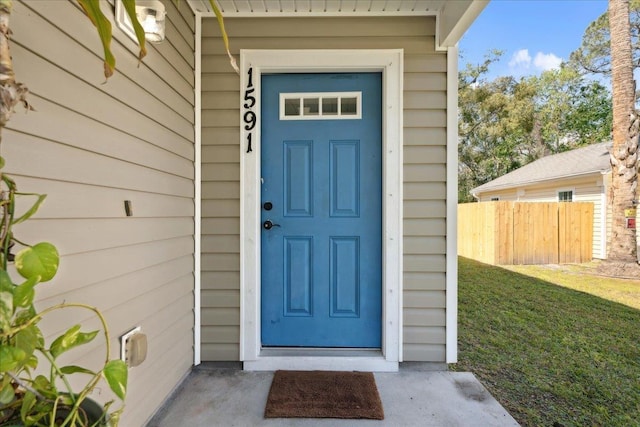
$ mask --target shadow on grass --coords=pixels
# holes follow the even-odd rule
[[[459,363],[450,366],[453,370],[473,372],[521,425],[534,426],[636,426],[640,424],[640,310],[635,309],[588,294],[568,289],[538,279],[460,257],[459,265]]]

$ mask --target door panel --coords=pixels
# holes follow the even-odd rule
[[[354,74],[292,74],[262,75],[261,195],[263,224],[270,222],[273,226],[261,231],[261,325],[263,346],[340,347],[379,348],[381,344],[381,113],[381,73],[358,73]],[[301,120],[280,118],[280,93],[361,92],[361,106],[356,107],[352,97],[344,100],[326,99],[301,102],[298,108],[294,101],[288,108],[295,113],[307,107],[306,113],[319,115],[316,105],[328,114],[339,115],[341,109],[356,118],[340,118]],[[272,204],[271,209],[265,209],[266,201]],[[361,108],[361,117],[353,111]]]

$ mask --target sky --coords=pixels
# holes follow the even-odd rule
[[[528,75],[538,75],[545,70],[559,67],[562,60],[568,60],[570,53],[580,46],[584,32],[587,26],[607,10],[607,0],[491,0],[464,36],[459,43],[460,53],[459,68],[464,69],[467,63],[477,64],[482,63],[486,54],[492,49],[498,49],[504,52],[499,62],[493,65],[487,77],[491,79],[505,75],[520,77]]]

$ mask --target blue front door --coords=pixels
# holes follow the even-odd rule
[[[337,74],[277,74],[262,76],[261,197],[261,337],[263,346],[381,348],[381,270],[381,239],[381,174],[381,73],[341,73]]]

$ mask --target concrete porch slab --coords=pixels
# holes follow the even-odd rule
[[[172,427],[181,426],[200,427],[227,426],[231,427],[278,426],[304,427],[313,426],[349,427],[382,426],[479,426],[518,426],[518,424],[490,394],[471,373],[439,371],[428,371],[404,368],[395,373],[375,373],[376,382],[384,408],[385,420],[287,419],[264,419],[263,414],[273,375],[273,372],[252,372],[235,369],[195,367],[167,403],[148,423],[146,427]]]

